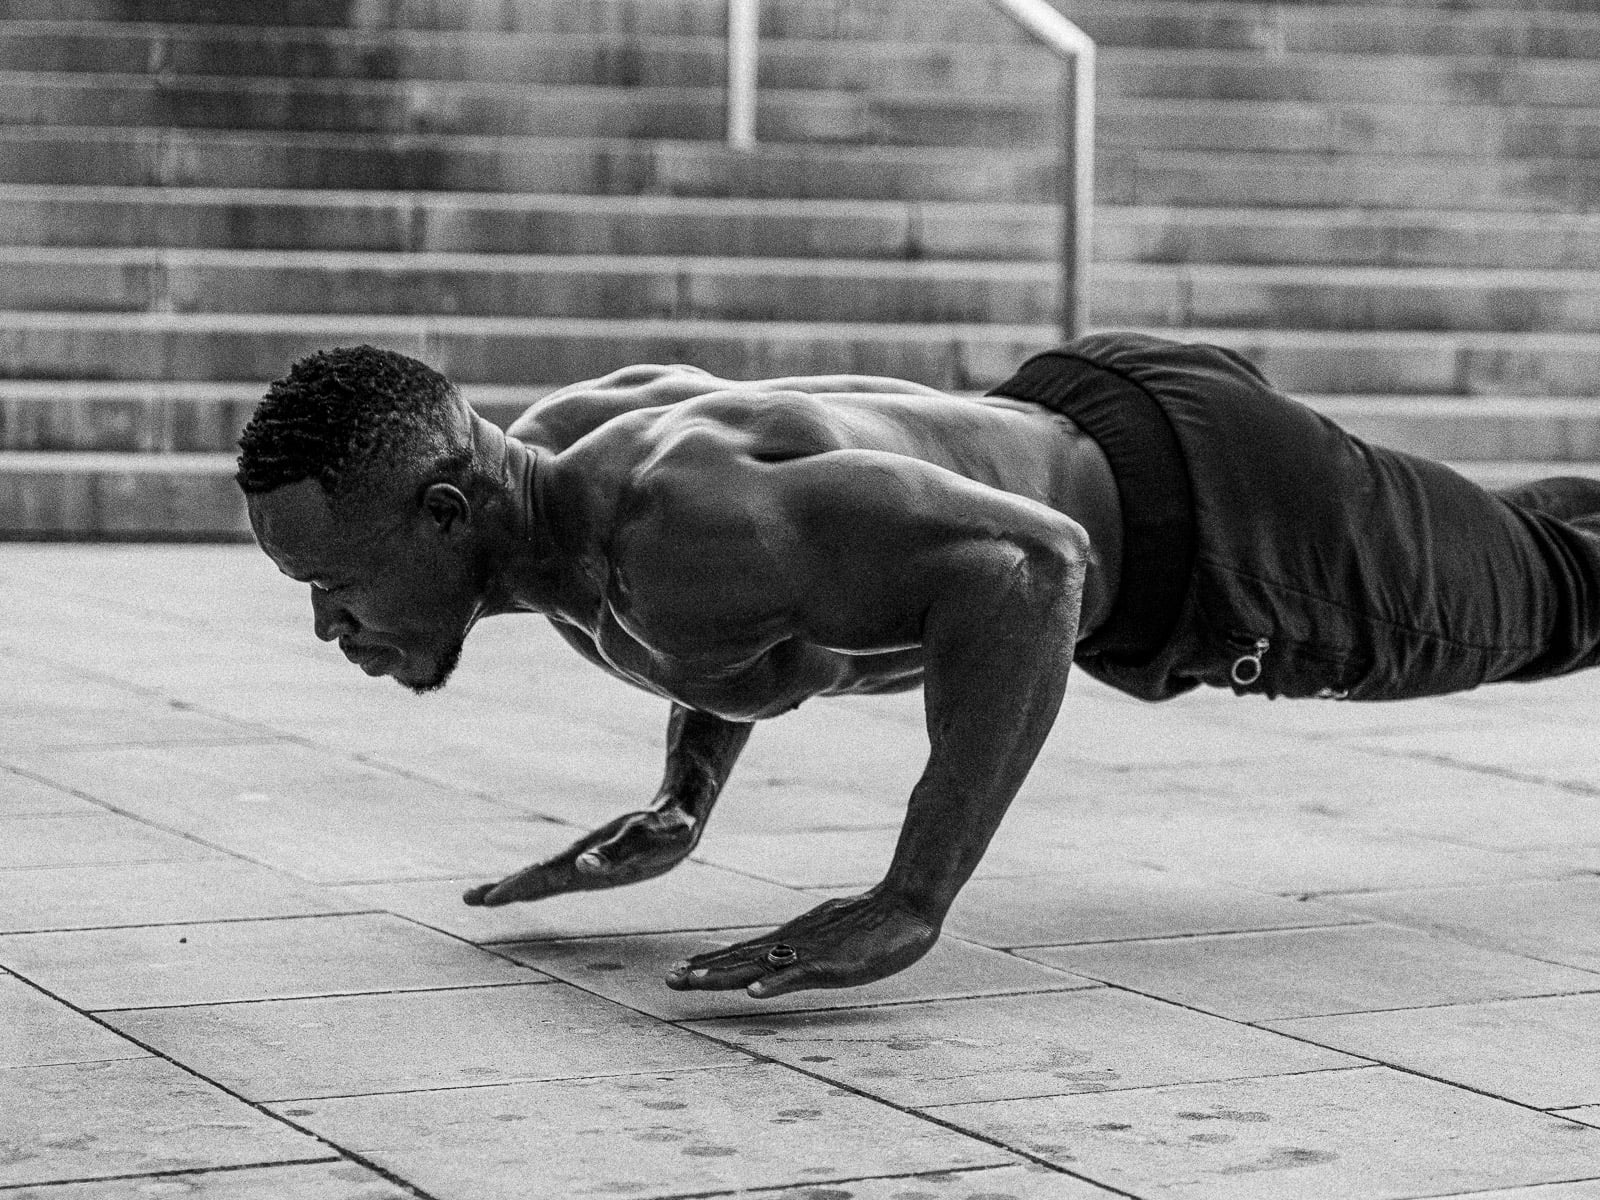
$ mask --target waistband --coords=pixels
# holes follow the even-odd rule
[[[1011,378],[988,393],[1040,404],[1070,419],[1097,442],[1106,457],[1120,493],[1123,531],[1121,575],[1114,609],[1100,627],[1076,647],[1079,655],[1104,655],[1135,662],[1153,657],[1166,643],[1181,615],[1195,561],[1197,541],[1188,469],[1175,432],[1154,396],[1136,379],[1067,350],[1048,351],[1027,360]]]

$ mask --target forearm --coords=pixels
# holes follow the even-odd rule
[[[1009,805],[1025,779],[1059,711],[1075,645],[1084,571],[1080,556],[1066,556],[1022,563],[1006,586],[990,593],[985,604],[946,609],[931,616],[927,638],[926,704],[930,749],[928,765],[913,791],[894,856],[882,887],[936,926],[982,858]]]
[[[698,825],[708,817],[753,729],[753,723],[731,721],[674,703],[668,723],[666,764],[656,806],[681,811]]]

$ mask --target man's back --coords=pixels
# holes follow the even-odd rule
[[[875,561],[913,552],[916,539],[972,503],[971,487],[918,489],[915,479],[932,469],[1067,516],[1088,531],[1091,559],[1085,588],[1084,633],[1109,608],[1116,584],[1119,510],[1115,485],[1099,448],[1065,418],[1025,401],[953,397],[903,381],[843,376],[732,383],[688,367],[638,367],[554,393],[513,424],[509,435],[551,454],[540,463],[540,493],[550,521],[573,567],[549,616],[579,650],[620,677],[694,707],[745,717],[773,715],[812,695],[889,690],[921,682],[920,632],[901,620],[840,601],[827,605],[827,622],[795,616],[796,593],[817,591],[826,575],[801,560],[851,554],[845,532],[822,521],[797,544],[793,523],[780,507],[825,508],[847,481],[866,479],[881,498],[870,535]],[[786,562],[762,563],[760,550],[781,544]],[[844,574],[865,588],[866,563],[858,563]]]

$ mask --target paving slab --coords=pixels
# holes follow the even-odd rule
[[[223,848],[317,883],[349,883],[399,879],[450,878],[481,871],[493,879],[568,844],[581,831],[527,815],[492,799],[398,775],[331,753],[283,742],[205,747],[176,752],[163,747],[138,747],[30,757],[29,766],[47,778],[153,820],[179,825]]]
[[[357,903],[342,895],[310,887],[253,864],[228,858],[195,861],[101,864],[88,871],[80,867],[37,868],[15,877],[0,895],[0,933],[25,932],[229,920],[366,911],[378,906]]]
[[[327,1158],[328,1148],[167,1062],[149,1058],[0,1070],[0,1109],[7,1117],[0,1135],[0,1187],[259,1163],[277,1163]]]
[[[1594,1032],[1600,1025],[1600,995],[1590,994],[1275,1021],[1267,1027],[1367,1058],[1545,1110],[1600,1103],[1600,1047]]]
[[[689,860],[664,876],[626,887],[569,894],[492,908],[466,906],[460,897],[465,890],[496,876],[467,877],[453,881],[353,886],[329,890],[352,907],[386,910],[475,943],[488,943],[743,927],[754,921],[779,925],[816,901],[804,893]]]
[[[16,772],[0,768],[0,820],[12,817],[52,814],[77,814],[100,811],[98,807],[90,802],[56,787],[50,786]]]
[[[1119,705],[1113,714],[1078,715],[1069,708],[1057,723],[1067,760],[1123,769],[1228,764],[1253,759],[1271,759],[1295,752],[1300,747],[1296,738],[1257,729],[1246,737],[1238,729],[1199,718],[1199,712]]]
[[[898,823],[874,829],[848,829],[801,833],[727,834],[715,828],[708,831],[695,852],[699,860],[791,887],[866,887],[881,881],[888,868],[898,836]],[[1057,863],[1060,856],[1049,848],[1008,841],[992,845],[975,872],[975,878],[1042,873]]]
[[[1092,990],[862,1008],[696,1023],[695,1027],[766,1056],[902,1106],[919,1106],[1145,1087],[1182,1082],[1307,1071],[1354,1064],[1359,1060],[1218,1018],[1113,989]]]
[[[1202,792],[1163,820],[1161,812],[1146,815],[1132,797],[1121,814],[1089,813],[1075,821],[1071,835],[1077,844],[1130,860],[1206,876],[1248,889],[1287,894],[1311,894],[1393,888],[1444,883],[1493,883],[1571,873],[1570,863],[1545,863],[1517,855],[1396,831],[1373,828],[1312,803],[1303,809],[1290,804],[1249,808],[1207,802]],[[1168,807],[1174,794],[1152,780],[1154,794],[1167,796],[1161,807]],[[1044,846],[1035,855],[1045,858]]]
[[[507,1170],[506,1164],[537,1164],[539,1186],[547,1195],[614,1194],[647,1197],[848,1180],[855,1177],[1016,1163],[1016,1158],[987,1144],[775,1065],[752,1065],[707,1070],[300,1102],[273,1106],[274,1111],[411,1182],[437,1200],[520,1200],[528,1195],[527,1168]]]
[[[1470,1200],[1600,1200],[1600,1177],[1589,1179],[1522,1187],[1470,1192]]]
[[[415,1194],[388,1181],[374,1172],[348,1161],[264,1167],[28,1187],[9,1193],[8,1200],[209,1200],[407,1200]]]
[[[1437,932],[1472,943],[1591,970],[1600,970],[1600,878],[1588,877],[1467,887],[1427,888],[1334,897],[1328,903],[1348,911]]]
[[[104,864],[212,858],[219,856],[217,851],[193,841],[153,828],[124,815],[101,811],[10,817],[0,827],[0,871],[17,871],[66,866],[90,867]]]
[[[530,1080],[643,1073],[747,1063],[747,1055],[563,984],[548,981],[524,985],[126,1011],[106,1015],[109,1024],[249,1100],[266,1101],[472,1086]]]
[[[136,1008],[530,981],[528,971],[475,947],[385,914],[368,914],[0,936],[0,963],[80,1008],[91,1010]]]
[[[1032,1163],[1023,1166],[994,1168],[869,1179],[853,1178],[836,1185],[809,1185],[761,1191],[761,1200],[1107,1200],[1113,1193],[1072,1176]]]
[[[931,1111],[940,1118],[1063,1166],[1129,1194],[1195,1200],[1286,1200],[1290,1197],[1338,1197],[1342,1200],[1392,1200],[1581,1178],[1593,1171],[1600,1154],[1600,1131],[1383,1067],[1364,1068],[1108,1093],[940,1107]]]
[[[1491,731],[1430,732],[1424,735],[1398,734],[1369,740],[1372,746],[1392,752],[1410,752],[1499,771],[1511,771],[1528,778],[1591,789],[1600,789],[1600,746],[1595,746],[1595,739],[1575,736],[1572,730],[1557,725],[1526,720],[1512,714]]]
[[[13,976],[0,974],[0,1069],[148,1057],[150,1052]]]
[[[709,934],[695,933],[504,944],[494,947],[501,954],[650,1015],[673,1020],[898,1003],[907,1001],[1095,987],[1086,979],[949,937],[942,937],[928,955],[897,975],[858,988],[805,990],[761,1001],[739,989],[723,992],[672,991],[662,979],[672,962],[756,936],[764,929],[742,929]]]
[[[1574,992],[1600,991],[1600,975],[1497,951],[1487,950],[1412,930],[1375,925],[1196,937],[1023,951],[1023,957],[1243,1021]]]
[[[966,885],[947,918],[944,929],[960,937],[992,947],[1022,947],[1339,924],[1354,916],[1323,904],[1255,892],[1180,873],[1093,856],[1089,862],[1065,872],[1023,877],[976,879]]]

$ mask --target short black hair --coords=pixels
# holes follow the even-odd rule
[[[315,352],[294,362],[286,376],[273,382],[242,433],[236,480],[246,494],[264,493],[306,479],[315,479],[330,498],[341,499],[399,468],[424,469],[454,477],[471,465],[471,447],[450,447],[450,418],[460,400],[455,387],[441,374],[417,359],[392,351],[362,345]]]

